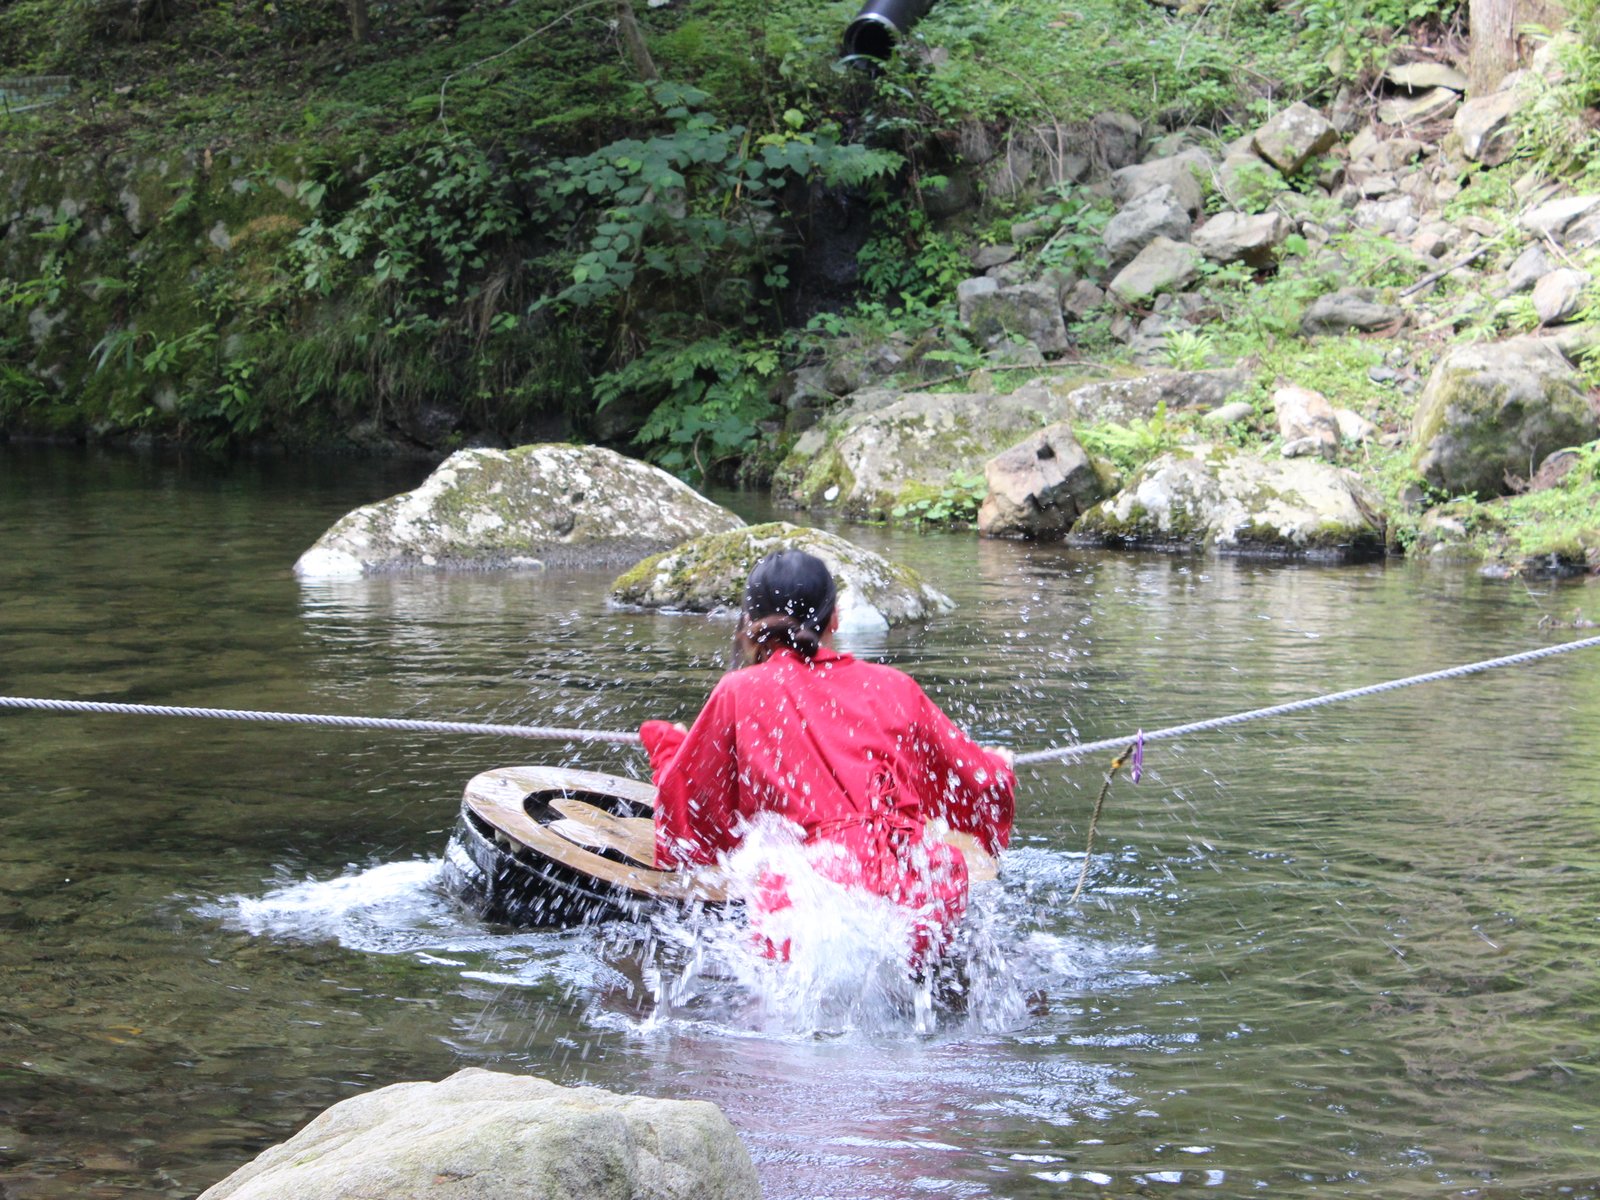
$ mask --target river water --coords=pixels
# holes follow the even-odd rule
[[[674,962],[643,933],[510,932],[478,926],[433,885],[464,782],[487,767],[532,760],[637,774],[638,750],[201,721],[0,712],[0,1193],[9,1199],[191,1197],[344,1096],[472,1066],[720,1104],[745,1139],[771,1199],[1118,1195],[1600,1197],[1600,662],[1589,652],[1148,747],[1144,780],[1111,788],[1081,902],[1069,907],[1104,763],[1025,769],[1014,845],[977,912],[992,995],[920,1023],[893,999],[821,1012],[785,1007],[783,981],[710,981],[663,1009],[651,985]],[[426,467],[355,462],[197,461],[0,446],[0,694],[613,728],[691,715],[722,667],[729,627],[710,620],[608,609],[608,573],[481,575],[301,587],[289,571],[296,556],[346,509],[416,484]],[[1538,625],[1595,600],[1580,584],[1531,588],[1480,581],[1470,570],[1395,563],[1335,568],[1085,552],[848,526],[840,532],[918,567],[960,607],[925,627],[844,648],[903,666],[978,737],[1022,749],[1116,736],[1408,675],[1578,636]],[[733,497],[746,516],[765,516],[760,499]]]

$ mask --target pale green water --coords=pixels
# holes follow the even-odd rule
[[[427,884],[467,777],[491,764],[539,759],[636,772],[638,752],[221,723],[0,712],[0,1187],[7,1198],[192,1196],[341,1097],[470,1065],[720,1103],[751,1146],[769,1197],[1218,1195],[1600,1197],[1600,662],[1588,652],[1150,749],[1145,782],[1113,789],[1086,904],[1066,911],[1099,775],[1088,766],[1030,771],[994,928],[1010,977],[1045,1000],[1007,1022],[946,1019],[927,1037],[889,1023],[825,1038],[763,1031],[728,1007],[711,1019],[651,1020],[628,941],[481,930]],[[688,716],[720,670],[727,628],[700,620],[608,611],[605,573],[398,579],[304,590],[288,571],[298,553],[347,508],[412,485],[425,470],[346,463],[204,465],[0,447],[0,694],[630,728],[645,716]],[[1394,564],[1335,569],[1084,553],[845,527],[847,536],[912,562],[962,605],[950,618],[857,650],[904,665],[981,737],[1025,748],[1177,723],[1448,666],[1576,636],[1536,630],[1541,611],[1565,614],[1591,593],[1488,585],[1466,571]]]

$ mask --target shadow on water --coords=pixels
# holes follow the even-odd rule
[[[643,759],[627,748],[23,713],[0,714],[0,1182],[8,1199],[190,1197],[346,1095],[474,1065],[722,1105],[751,1147],[770,1198],[1168,1194],[1597,1197],[1600,1163],[1595,1136],[1595,863],[1600,860],[1600,672],[1576,656],[1152,748],[1139,786],[1118,780],[1102,817],[1083,902],[1069,909],[1103,763],[1025,771],[1015,841],[978,921],[991,994],[966,1008],[885,991],[877,1008],[792,1006],[728,929],[704,962],[678,929],[516,932],[477,925],[436,888],[437,865],[466,780],[484,768],[527,760],[637,775]],[[692,715],[725,663],[727,628],[707,621],[608,608],[606,573],[393,579],[302,589],[288,567],[335,516],[420,478],[356,463],[201,464],[0,447],[0,691],[10,694],[620,728]],[[1381,563],[1343,569],[1092,553],[841,526],[851,539],[911,563],[960,603],[951,615],[853,650],[903,666],[980,738],[1025,749],[1131,733],[1467,662],[1555,640],[1535,628],[1541,611],[1570,611],[1573,597],[1489,586],[1466,571]]]

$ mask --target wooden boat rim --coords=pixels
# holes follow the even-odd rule
[[[580,769],[531,766],[493,768],[472,778],[465,789],[464,803],[477,816],[521,845],[567,868],[639,898],[645,897],[676,902],[727,902],[728,895],[716,871],[688,873],[662,871],[648,866],[620,863],[571,842],[532,819],[525,808],[529,797],[538,793],[592,792],[653,806],[655,787],[635,780]]]
[[[589,805],[595,817],[585,820],[575,809],[573,792],[610,796],[653,809],[656,787],[630,778],[576,768],[523,765],[490,769],[472,778],[465,788],[464,803],[478,817],[513,840],[563,866],[635,896],[680,902],[726,903],[729,897],[722,874],[710,868],[691,873],[662,871],[644,862],[644,850],[635,830],[596,828],[624,821]],[[551,804],[562,814],[561,825],[587,824],[590,844],[616,850],[631,860],[623,863],[599,854],[532,819],[526,811],[529,797],[539,794],[561,793]],[[962,851],[972,883],[997,879],[998,864],[973,835],[946,830],[940,839]]]

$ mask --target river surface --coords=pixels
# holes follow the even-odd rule
[[[512,932],[479,926],[434,885],[465,780],[490,766],[535,760],[638,774],[637,749],[185,720],[0,711],[0,1194],[10,1199],[191,1197],[348,1095],[471,1066],[721,1105],[748,1144],[769,1198],[1167,1196],[1600,1197],[1600,661],[1592,651],[1149,746],[1141,783],[1117,779],[1101,816],[1083,899],[1070,906],[1105,762],[1024,770],[1014,846],[977,911],[987,992],[920,1018],[892,995],[807,1009],[781,979],[706,979],[656,999],[675,962],[646,932]],[[723,666],[727,624],[608,608],[609,572],[409,577],[310,587],[292,577],[294,558],[347,509],[415,485],[427,468],[353,462],[199,461],[0,446],[0,695],[632,729],[645,717],[690,718]],[[1393,562],[1340,568],[1094,553],[844,525],[839,532],[917,567],[960,604],[948,617],[846,649],[903,666],[980,739],[1026,749],[1153,729],[1473,661],[1580,636],[1538,624],[1596,604],[1593,588],[1482,582],[1469,570]],[[721,497],[751,517],[766,515],[759,497]]]

